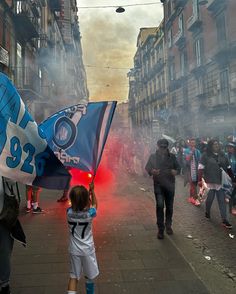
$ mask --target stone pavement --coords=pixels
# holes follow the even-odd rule
[[[205,202],[199,208],[187,202],[189,187],[184,187],[182,176],[177,176],[174,209],[173,226],[176,234],[170,239],[173,243],[184,256],[185,258],[207,286],[211,293],[218,294],[224,293],[231,294],[236,293],[236,248],[235,244],[236,240],[236,217],[231,215],[229,217],[233,226],[233,230],[227,230],[221,226],[221,219],[217,202],[215,198],[211,211],[211,220],[205,219]],[[151,197],[154,202],[154,197],[151,178],[140,177],[136,177],[132,180],[139,190],[142,190],[145,195]]]
[[[168,294],[187,294],[191,293],[202,294],[210,293],[171,240],[175,235],[171,237],[166,236],[164,240],[156,240],[155,210],[153,200],[139,189],[137,182],[135,194],[133,185],[126,185],[119,183],[113,191],[96,191],[99,200],[98,215],[94,223],[94,233],[97,256],[100,270],[100,274],[96,281],[96,294],[119,294],[123,293],[132,294]],[[12,261],[12,274],[11,281],[13,294],[62,294],[66,292],[68,277],[67,230],[65,219],[65,211],[68,204],[55,202],[61,192],[55,191],[43,190],[41,194],[41,205],[45,210],[45,214],[36,215],[30,214],[25,214],[22,207],[21,220],[27,236],[28,244],[27,248],[23,248],[20,244],[15,244]],[[80,280],[78,293],[85,293],[83,280]]]

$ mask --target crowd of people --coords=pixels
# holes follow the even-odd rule
[[[218,204],[223,226],[228,229],[232,228],[229,218],[228,207],[230,212],[236,216],[236,144],[231,136],[224,145],[217,139],[210,139],[206,141],[199,141],[195,138],[191,138],[185,142],[183,140],[175,142],[174,146],[170,150],[168,140],[164,139],[157,140],[157,150],[150,155],[145,167],[148,174],[153,177],[155,198],[156,202],[156,214],[158,231],[157,238],[164,239],[164,232],[170,235],[174,233],[171,226],[172,222],[173,209],[175,185],[175,175],[180,174],[184,175],[184,183],[189,185],[189,193],[188,202],[196,206],[200,206],[203,199],[204,190],[206,195],[205,204],[205,218],[211,219],[211,207],[215,197],[217,198]]]
[[[210,212],[213,201],[216,196],[222,221],[222,225],[227,228],[232,228],[229,219],[229,211],[232,215],[236,215],[236,141],[233,136],[229,136],[224,142],[213,138],[191,138],[187,139],[179,138],[175,140],[166,140],[168,143],[168,152],[175,155],[178,165],[178,174],[182,177],[184,185],[189,187],[188,202],[195,206],[200,206],[204,200],[206,206],[205,216],[210,219]],[[132,175],[143,176],[151,175],[155,177],[150,170],[150,166],[144,170],[150,154],[159,154],[161,148],[157,148],[157,151],[151,149],[156,145],[151,140],[146,138],[140,134],[135,137],[131,134],[127,135],[115,133],[109,143],[109,161],[114,171],[114,166],[118,172],[124,171]],[[154,184],[154,191],[157,190],[155,182]],[[154,173],[157,168],[154,163]],[[226,183],[222,183],[223,179]]]

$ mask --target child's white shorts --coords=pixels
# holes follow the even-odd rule
[[[90,279],[93,279],[97,277],[99,273],[97,261],[95,253],[92,254],[87,256],[70,255],[70,277],[73,278],[79,279],[83,273],[84,276]]]

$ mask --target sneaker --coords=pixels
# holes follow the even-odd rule
[[[25,209],[26,213],[30,213],[31,212],[31,208],[26,207]]]
[[[225,228],[230,229],[232,228],[232,225],[226,220],[225,219],[222,223],[222,224]]]
[[[7,286],[1,288],[0,294],[11,294],[10,288],[8,284]]]
[[[40,207],[36,207],[38,208],[32,210],[33,214],[39,214],[44,212]]]
[[[158,231],[157,238],[160,239],[164,239],[164,232],[162,231]]]
[[[200,206],[201,204],[201,202],[197,199],[196,198],[194,205],[196,206]]]
[[[166,233],[169,235],[173,235],[173,229],[170,227],[166,227]]]
[[[210,213],[206,212],[205,215],[206,218],[209,219],[210,219]]]

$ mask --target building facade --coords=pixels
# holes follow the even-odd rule
[[[76,1],[46,0],[26,0],[22,1],[10,0],[0,0],[0,70],[9,76],[18,90],[23,100],[26,104],[34,118],[39,122],[46,118],[50,114],[67,105],[78,103],[82,100],[88,100],[88,94],[85,70],[83,64]]]
[[[184,137],[195,136],[225,136],[229,134],[235,134],[236,124],[236,29],[236,20],[234,16],[236,9],[236,1],[232,0],[160,0],[163,4],[164,16],[163,22],[158,29],[163,32],[159,38],[147,28],[148,36],[142,41],[139,33],[137,51],[134,58],[134,67],[128,74],[130,80],[129,99],[132,124],[139,126],[149,125],[149,130],[155,128],[170,135],[175,137],[180,136]],[[155,46],[160,42],[163,47],[163,64],[152,56],[159,52]],[[158,82],[155,87],[155,78]],[[162,67],[163,73],[159,72]]]
[[[134,66],[128,74],[129,80],[129,111],[133,129],[137,128],[148,136],[157,135],[165,130],[167,107],[168,103],[167,99],[166,78],[166,72],[165,49],[163,23],[159,27],[151,28],[142,28],[137,39],[137,50],[134,59]]]
[[[165,38],[167,53],[168,81],[168,94],[170,101],[171,116],[170,117],[170,126],[178,126],[172,130],[172,135],[193,136],[211,136],[231,134],[235,132],[236,120],[234,114],[236,109],[235,82],[235,46],[236,42],[235,33],[235,29],[236,21],[234,15],[236,7],[236,2],[229,0],[182,0],[177,1],[169,0],[163,0],[165,30]]]

